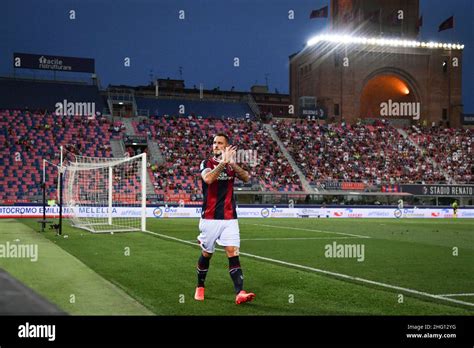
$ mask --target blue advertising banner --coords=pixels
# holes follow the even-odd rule
[[[73,72],[95,73],[95,63],[94,59],[86,58],[55,56],[20,53],[14,53],[13,58],[13,64],[14,68],[34,69]]]

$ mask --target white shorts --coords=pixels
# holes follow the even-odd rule
[[[201,248],[208,253],[214,253],[215,249],[215,242],[221,246],[231,246],[240,247],[240,233],[237,219],[227,220],[200,219],[199,226],[200,233],[197,238],[200,243]]]

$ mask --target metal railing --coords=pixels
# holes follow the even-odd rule
[[[250,94],[249,94],[245,96],[246,101],[254,114],[259,118],[261,113],[259,108],[252,95]]]

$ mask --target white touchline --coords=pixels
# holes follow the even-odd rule
[[[289,229],[305,231],[318,232],[323,233],[334,234],[350,236],[370,239],[372,237],[361,235],[351,234],[347,233],[328,231],[326,231],[314,229],[309,229],[301,228],[289,227],[272,225],[260,224],[255,224],[241,223],[239,224],[246,225],[250,225],[268,227],[284,229]]]
[[[257,259],[268,261],[270,262],[307,270],[319,273],[330,275],[336,277],[370,284],[378,286],[397,290],[409,293],[441,300],[474,307],[474,303],[467,302],[453,299],[412,289],[392,285],[380,282],[373,281],[366,279],[329,271],[319,269],[307,266],[287,262],[242,252],[239,253],[242,255]],[[198,243],[192,242],[150,231],[145,231],[143,232],[148,233],[172,240],[195,246],[199,245]],[[215,249],[219,251],[224,252],[224,249]]]
[[[458,294],[441,294],[437,296],[440,296],[447,297],[466,296],[474,296],[474,293],[462,293]]]
[[[349,237],[292,237],[284,238],[286,237],[277,238],[251,238],[239,239],[242,241],[261,241],[282,240],[324,240],[345,239],[357,239],[360,237],[351,237],[347,236]]]
[[[312,240],[324,240],[345,239],[359,239],[359,237],[351,237],[347,236],[349,237],[296,237],[266,238],[248,238],[240,239],[240,241],[263,241],[282,240]],[[188,242],[192,242],[196,240],[197,239],[192,239],[194,240],[187,240]]]

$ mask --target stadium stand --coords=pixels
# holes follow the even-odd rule
[[[317,121],[280,119],[270,123],[296,163],[310,183],[317,186],[323,181],[361,182],[372,185],[395,185],[405,183],[445,183],[447,177],[458,183],[473,183],[473,131],[469,129],[429,128],[418,128],[414,126],[405,130],[409,137],[405,138],[397,129],[384,122],[378,121],[371,125],[357,124],[335,124],[321,125]],[[202,160],[209,157],[213,134],[220,132],[228,133],[240,150],[252,150],[257,156],[257,165],[245,164],[252,177],[251,184],[237,183],[237,187],[262,191],[291,192],[302,191],[300,180],[285,156],[262,123],[248,117],[211,118],[212,111],[201,117],[154,116],[149,118],[135,118],[131,120],[136,133],[157,143],[165,161],[160,164],[148,163],[149,176],[152,180],[156,195],[173,194],[187,194],[198,195],[200,191],[199,167]],[[0,154],[0,200],[29,201],[41,195],[42,159],[47,158],[57,162],[60,144],[71,153],[95,157],[112,157],[111,139],[121,140],[126,133],[124,124],[103,116],[92,118],[80,116],[61,116],[53,113],[13,109],[0,109],[0,142],[2,146]],[[51,194],[55,189],[56,174],[50,165],[47,169],[48,186]],[[120,184],[133,191],[133,186],[138,184],[132,178],[122,175],[129,182]],[[181,101],[175,100],[167,105],[174,108]],[[129,155],[136,155],[136,149],[128,148]]]
[[[199,166],[201,161],[209,157],[213,135],[222,132],[230,135],[234,144],[238,145],[239,149],[256,151],[260,162],[255,166],[246,165],[252,178],[254,178],[253,184],[258,184],[263,191],[301,191],[301,185],[298,178],[277,145],[263,127],[261,123],[243,119],[214,120],[195,118],[191,116],[185,118],[169,118],[163,117],[134,123],[137,133],[156,139],[165,158],[166,163],[161,168],[155,167],[154,173],[156,193],[162,193],[165,189],[173,190],[177,193],[182,190],[193,192],[200,188]]]
[[[301,120],[277,120],[272,124],[275,130],[309,181],[316,185],[323,180],[337,180],[349,182],[363,182],[367,184],[423,183],[440,182],[445,180],[443,175],[434,170],[432,162],[408,140],[404,138],[396,129],[385,123],[379,121],[373,125],[355,125],[339,124],[319,125],[315,121]]]
[[[0,143],[2,147],[0,154],[0,173],[2,177],[2,183],[0,187],[0,200],[17,200],[30,199],[41,194],[40,184],[42,179],[42,159],[46,158],[58,162],[59,145],[63,145],[69,152],[95,157],[111,157],[110,146],[110,138],[121,138],[122,129],[120,124],[113,124],[104,117],[96,119],[90,119],[83,117],[63,117],[48,113],[44,114],[15,110],[0,110]],[[47,166],[48,187],[54,189],[54,183],[57,173],[53,173],[53,167]]]
[[[473,183],[472,165],[473,131],[468,129],[421,128],[413,127],[406,130],[411,139],[405,139],[395,128],[381,122],[372,125],[320,124],[306,120],[275,120],[272,126],[309,181],[315,185],[324,180],[335,180],[379,185],[407,183],[439,183],[447,181],[444,175],[433,166],[438,165],[457,183]],[[259,161],[256,166],[247,165],[253,180],[249,186],[262,191],[302,191],[298,177],[277,145],[260,122],[239,118],[217,119],[188,116],[184,117],[155,117],[132,122],[136,132],[157,142],[165,160],[162,165],[150,164],[148,168],[157,194],[172,193],[200,193],[199,163],[210,155],[212,135],[220,132],[229,133],[240,149],[256,151]],[[0,171],[4,184],[0,186],[0,200],[28,200],[41,194],[40,187],[42,168],[42,158],[50,158],[57,161],[58,148],[62,144],[69,152],[96,157],[111,157],[110,139],[122,139],[124,127],[120,122],[113,123],[105,117],[90,119],[82,117],[63,117],[53,114],[14,110],[0,110],[0,142],[3,146],[0,156]],[[47,167],[48,186],[54,190],[55,175],[52,167]],[[136,185],[132,180],[126,186]]]
[[[473,167],[474,163],[473,159],[474,133],[472,129],[460,129],[433,127],[426,127],[420,128],[414,126],[406,130],[409,135],[419,146],[423,147],[425,154],[435,160],[448,175],[453,179],[455,183],[470,183],[474,182]]]

